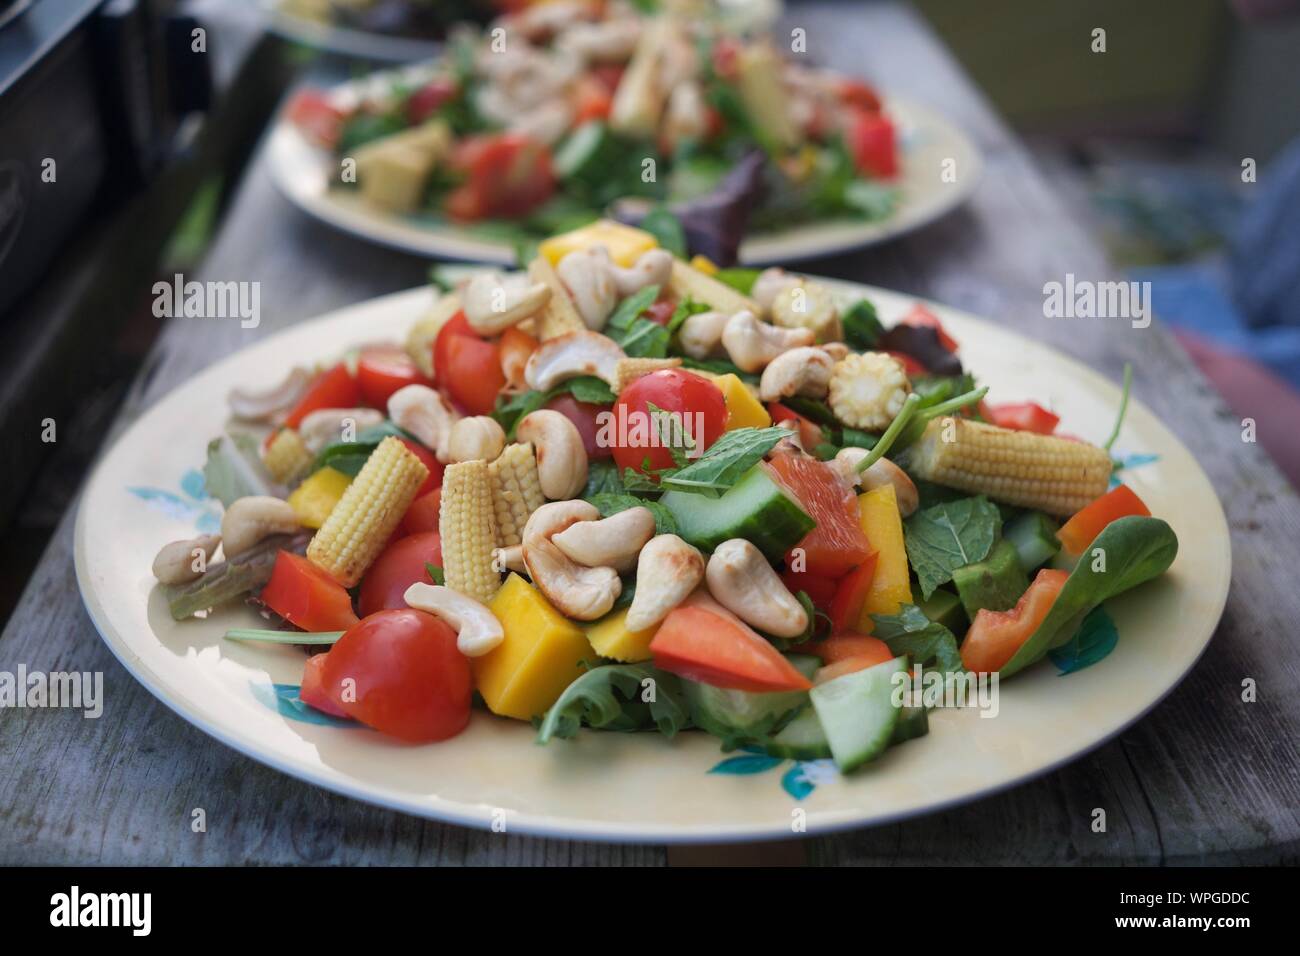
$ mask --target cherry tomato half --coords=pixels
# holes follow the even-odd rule
[[[357,607],[363,617],[384,609],[399,609],[407,606],[403,597],[407,589],[414,583],[435,584],[425,565],[442,566],[441,539],[438,532],[430,531],[404,537],[390,544],[367,571],[361,583]]]
[[[647,459],[652,470],[672,467],[673,459],[668,444],[683,447],[683,440],[688,439],[700,454],[715,442],[725,429],[728,412],[722,392],[711,382],[701,376],[679,369],[663,369],[637,379],[625,388],[615,403],[610,437],[614,457],[620,469],[633,468],[641,471]],[[673,421],[666,423],[651,416],[649,405],[673,415]]]
[[[362,400],[367,404],[378,409],[385,409],[390,396],[409,384],[431,384],[402,347],[393,345],[389,346],[372,346],[362,350],[358,360],[357,381]]]
[[[428,475],[425,480],[417,490],[416,499],[426,495],[441,486],[445,466],[438,461],[434,453],[423,445],[408,438],[403,437],[399,439],[411,453],[421,460],[428,470]]]
[[[360,400],[360,392],[357,384],[345,365],[341,363],[318,375],[285,420],[284,425],[289,428],[296,428],[309,413],[317,410],[329,408],[351,408],[356,406]]]
[[[260,601],[277,614],[304,631],[334,631],[346,629],[356,623],[357,617],[353,611],[351,598],[346,589],[323,570],[304,557],[282,550],[278,555],[270,578],[260,594]]]
[[[401,533],[407,535],[415,535],[425,532],[437,532],[439,528],[440,500],[441,494],[440,487],[416,498],[409,507],[399,527]]]
[[[492,411],[498,394],[506,381],[502,372],[498,345],[477,336],[462,313],[457,313],[439,332],[434,345],[434,364],[436,380],[448,393],[455,402],[471,415],[487,415]]]

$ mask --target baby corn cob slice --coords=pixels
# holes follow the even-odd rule
[[[489,466],[489,475],[492,491],[493,507],[500,547],[510,547],[521,543],[523,528],[529,516],[544,503],[533,449],[530,443],[511,443]]]
[[[408,334],[405,344],[406,351],[424,375],[430,378],[434,376],[433,355],[432,347],[440,330],[461,308],[460,296],[454,293],[449,293],[441,296],[436,300],[429,312],[412,326]]]
[[[1062,516],[1073,514],[1107,491],[1112,465],[1108,451],[1089,444],[1028,432],[1011,430],[966,419],[943,417],[930,422],[914,448],[909,451],[908,470],[916,477],[1011,504]]]
[[[297,431],[291,428],[283,428],[274,436],[263,454],[263,463],[272,477],[277,483],[286,484],[306,473],[313,463],[315,459]]]
[[[498,543],[488,462],[476,460],[449,465],[444,473],[440,504],[439,526],[446,586],[486,604],[493,597],[500,585],[500,575],[493,567],[493,553]]]
[[[537,337],[544,341],[572,331],[586,330],[586,326],[573,303],[569,293],[549,260],[544,255],[539,255],[529,264],[528,273],[533,282],[539,282],[551,289],[551,295],[547,304],[536,318]]]
[[[426,466],[395,437],[389,436],[377,446],[308,545],[307,558],[346,587],[354,586],[377,557],[400,522],[428,473]]]
[[[707,305],[710,309],[723,312],[729,315],[745,310],[759,317],[764,313],[757,303],[719,280],[680,260],[674,260],[669,286],[670,292],[679,301],[691,300]]]
[[[657,358],[633,357],[618,360],[615,372],[616,386],[614,391],[619,394],[630,383],[643,376],[662,369],[679,367],[682,363],[681,358]]]

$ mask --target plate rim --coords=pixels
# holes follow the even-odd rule
[[[792,833],[787,824],[692,824],[628,823],[588,820],[582,823],[549,814],[511,810],[508,832],[544,838],[619,844],[723,844],[812,837],[891,824],[982,800],[1031,781],[1085,757],[1141,721],[1180,686],[1205,653],[1221,622],[1231,585],[1230,573],[1220,586],[1207,635],[1187,665],[1139,711],[1083,747],[1009,779],[949,797],[919,803],[894,813],[863,819],[861,813],[843,809],[818,812],[819,820],[800,833]],[[430,794],[408,801],[367,790],[361,778],[349,778],[323,765],[303,766],[259,748],[254,737],[233,732],[206,717],[129,647],[113,627],[88,578],[85,502],[119,443],[192,380],[180,382],[152,401],[101,453],[79,493],[73,535],[74,570],[82,602],[94,628],[116,659],[150,694],[191,725],[247,757],[291,777],[362,802],[422,818],[482,830],[492,830],[491,808]],[[901,295],[1035,343],[1073,371],[1098,380],[1117,393],[1116,386],[1094,369],[1050,345],[960,309],[885,288],[817,276],[840,293]],[[316,322],[343,321],[348,315],[428,294],[427,285],[365,300],[286,327],[222,357],[195,374],[200,375],[237,357],[244,349],[259,348]],[[1214,495],[1217,538],[1231,569],[1232,543],[1221,501]],[[1130,406],[1150,415],[1178,447],[1192,457],[1181,440],[1145,404],[1134,398]],[[1193,457],[1199,476],[1213,492],[1213,483]]]

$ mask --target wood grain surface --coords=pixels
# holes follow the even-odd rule
[[[967,806],[898,824],[791,843],[724,849],[580,844],[477,832],[411,818],[327,793],[250,761],[191,727],[152,698],[111,657],[83,612],[72,570],[72,514],[67,515],[0,641],[0,669],[103,670],[106,710],[97,721],[60,709],[0,711],[0,863],[185,864],[459,864],[634,865],[719,863],[912,864],[1295,862],[1300,858],[1300,781],[1295,750],[1300,734],[1300,655],[1294,630],[1300,617],[1300,502],[1258,446],[1242,443],[1240,425],[1163,328],[1044,319],[1042,286],[1071,272],[1081,278],[1106,279],[1110,273],[1100,247],[1073,222],[1023,149],[915,13],[900,4],[817,4],[793,8],[786,23],[807,29],[810,55],[940,109],[967,130],[987,156],[986,174],[969,206],[919,233],[890,245],[813,264],[809,271],[896,288],[980,314],[1055,345],[1118,380],[1125,360],[1135,364],[1137,397],[1155,409],[1198,457],[1221,493],[1233,536],[1234,578],[1224,619],[1206,654],[1179,688],[1124,735],[1055,773]],[[428,264],[330,231],[299,214],[274,192],[261,159],[255,158],[199,279],[261,281],[263,321],[255,331],[235,323],[176,319],[166,328],[121,415],[119,428],[195,371],[269,333],[342,305],[422,283]],[[1248,677],[1258,682],[1258,702],[1242,703],[1240,685]],[[207,833],[190,832],[191,811],[206,810]],[[1107,833],[1091,832],[1092,811],[1107,810]]]

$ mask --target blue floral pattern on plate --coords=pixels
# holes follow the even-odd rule
[[[182,475],[179,483],[180,493],[148,486],[130,486],[126,490],[150,507],[175,520],[192,523],[201,534],[215,534],[220,528],[221,510],[213,505],[214,499],[208,494],[202,473],[196,469],[191,469]]]
[[[783,789],[796,800],[802,800],[813,792],[818,784],[830,782],[839,779],[839,773],[831,759],[816,759],[812,760],[794,760],[781,777],[780,782]],[[785,758],[773,757],[757,748],[742,748],[744,753],[724,759],[710,768],[709,773],[729,775],[750,775],[762,773],[778,768],[787,763]]]

